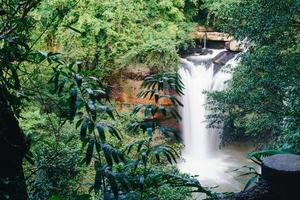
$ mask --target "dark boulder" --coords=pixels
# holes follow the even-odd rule
[[[235,53],[228,51],[225,51],[221,52],[212,59],[214,60],[212,60],[214,64],[214,74],[215,74],[230,60],[236,55]]]
[[[227,51],[223,51],[221,52],[213,58],[213,61],[215,64],[224,65],[236,55],[235,53]]]

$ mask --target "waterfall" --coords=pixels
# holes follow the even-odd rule
[[[206,49],[207,45],[207,32],[205,31],[204,43],[203,48]]]
[[[232,182],[225,172],[230,169],[232,164],[227,162],[228,155],[219,150],[220,138],[220,129],[207,128],[206,116],[209,112],[205,106],[207,99],[203,91],[208,91],[223,90],[225,86],[224,82],[231,78],[231,74],[224,72],[220,67],[229,64],[236,64],[236,56],[233,56],[223,64],[216,64],[212,61],[222,54],[227,53],[226,50],[212,50],[206,55],[196,55],[190,56],[185,59],[181,59],[181,66],[179,73],[185,86],[182,102],[184,105],[181,112],[182,116],[182,130],[185,147],[183,151],[183,155],[184,161],[178,165],[181,171],[195,175],[199,175],[199,179],[201,183],[221,184],[225,181],[229,181]]]

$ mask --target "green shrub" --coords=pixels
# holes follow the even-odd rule
[[[192,39],[187,34],[195,28],[191,18],[197,15],[199,8],[197,1],[191,0],[165,0],[161,1],[153,0],[144,1],[128,0],[120,0],[116,1],[106,0],[101,1],[95,0],[88,1],[80,1],[75,8],[62,19],[61,26],[56,26],[52,27],[48,30],[43,38],[44,42],[40,43],[40,48],[52,51],[64,53],[64,59],[70,61],[76,61],[74,58],[81,60],[89,67],[98,69],[98,76],[106,75],[110,75],[130,63],[143,63],[145,68],[157,68],[167,70],[176,68],[178,64],[178,58],[177,49]],[[45,25],[49,24],[49,20],[58,12],[71,6],[73,1],[67,0],[59,0],[53,1],[47,0],[42,2],[38,10],[34,16],[39,22],[36,27],[36,33],[38,34],[44,30]]]
[[[300,154],[300,131],[292,131],[287,129],[283,131],[283,132],[270,146],[270,148],[289,152],[291,153]]]
[[[84,168],[81,165],[81,147],[77,140],[78,135],[71,124],[66,124],[62,126],[59,122],[58,118],[51,114],[40,114],[39,107],[37,106],[28,106],[23,116],[23,120],[21,120],[21,126],[26,134],[32,139],[31,154],[31,160],[35,163],[25,163],[28,190],[30,199],[37,199],[44,200],[48,199],[52,196],[70,196],[78,190],[83,177]]]

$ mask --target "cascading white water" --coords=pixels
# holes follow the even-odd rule
[[[185,154],[202,160],[211,157],[211,154],[215,151],[218,146],[218,135],[214,132],[209,133],[205,122],[206,118],[205,119],[206,111],[205,107],[206,99],[206,95],[202,92],[211,90],[213,84],[214,70],[213,66],[212,59],[219,51],[215,51],[213,54],[209,54],[204,56],[197,56],[189,57],[189,60],[185,59],[182,59],[182,67],[179,72],[181,76],[185,88],[184,95],[182,100],[184,107],[182,112],[183,118],[182,125],[183,123],[183,136],[185,147]]]
[[[227,50],[212,50],[212,53],[205,55],[196,55],[190,56],[185,59],[181,59],[181,67],[178,74],[180,74],[185,87],[182,99],[184,106],[181,113],[183,118],[182,123],[182,130],[185,147],[183,153],[184,161],[179,164],[179,169],[183,172],[199,176],[200,182],[209,186],[227,184],[227,183],[239,185],[225,172],[236,167],[234,163],[230,163],[230,156],[219,150],[220,139],[219,134],[220,130],[207,127],[206,115],[210,112],[206,110],[206,96],[203,91],[223,90],[225,86],[224,82],[231,78],[231,74],[227,73],[222,70],[216,70],[219,66],[213,63],[212,59],[222,52]],[[225,64],[236,64],[235,56]]]

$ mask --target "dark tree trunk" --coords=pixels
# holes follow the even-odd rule
[[[25,136],[20,128],[17,120],[5,97],[4,88],[0,86],[0,199],[23,200],[28,199],[22,164],[23,159],[27,150],[28,144],[27,146]]]

